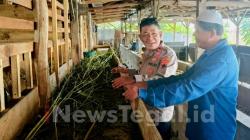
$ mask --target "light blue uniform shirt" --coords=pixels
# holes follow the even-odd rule
[[[235,54],[231,46],[228,45],[226,40],[220,40],[213,48],[205,50],[203,54],[191,68],[181,75],[164,78],[147,82],[148,86],[147,90],[143,89],[139,89],[139,98],[143,99],[148,104],[159,108],[188,102],[188,118],[190,119],[187,125],[186,136],[191,140],[233,140],[236,132],[236,109],[238,89],[238,82],[239,68]]]

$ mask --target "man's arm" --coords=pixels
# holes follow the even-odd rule
[[[150,81],[147,82],[147,90],[143,89],[139,89],[139,97],[141,98],[151,105],[157,107],[166,107],[171,105],[180,104],[198,98],[207,93],[215,87],[224,79],[226,75],[226,71],[225,70],[226,66],[225,62],[214,62],[212,61],[202,67],[198,68],[199,69],[192,68],[192,71],[188,71],[188,73],[175,77],[164,78],[162,79]]]

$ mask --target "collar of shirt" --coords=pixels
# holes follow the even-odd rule
[[[144,54],[146,58],[147,57],[152,57],[157,51],[161,50],[164,46],[165,45],[161,42],[158,48],[157,48],[153,50],[146,50]]]
[[[215,46],[209,49],[206,49],[204,53],[205,55],[209,55],[218,50],[226,46],[228,45],[226,44],[228,44],[226,39],[221,39]]]

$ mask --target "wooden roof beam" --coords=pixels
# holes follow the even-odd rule
[[[105,15],[114,14],[114,12],[106,12],[104,13],[92,13],[92,16],[100,16]],[[124,14],[129,13],[129,11],[115,11],[115,14]]]
[[[131,9],[132,8],[120,8],[118,9],[108,9],[100,10],[96,10],[94,11],[90,10],[91,13],[99,13],[112,12],[125,11],[127,11]]]
[[[97,25],[98,24],[110,22],[121,21],[121,18],[116,18],[112,19],[100,20],[95,21]]]
[[[176,6],[190,6],[188,7],[192,6],[196,6],[196,1],[194,0],[190,0],[186,1],[178,0],[178,2],[174,1],[161,1],[160,3],[161,5]]]
[[[113,15],[103,16],[93,17],[93,20],[106,19],[113,18],[117,18],[117,17],[121,18],[125,15],[119,14],[121,15]]]
[[[94,17],[93,20],[104,19],[118,17],[125,17],[122,15],[109,15],[107,16],[102,16],[104,17],[98,16],[100,17]]]
[[[118,17],[109,17],[96,19],[93,20],[97,22],[98,21],[103,21],[117,19],[115,20],[119,19],[119,20],[123,18],[120,16],[116,16]]]
[[[97,7],[88,9],[91,11],[92,10],[101,10],[115,8],[131,7],[138,5],[138,3],[124,3],[122,4],[115,4],[102,7]]]
[[[112,11],[112,12],[115,11],[120,11],[127,10],[131,10],[134,8],[128,7],[124,7],[120,8],[111,8],[96,10],[88,10],[91,12],[99,12]]]
[[[94,3],[102,4],[110,2],[114,2],[123,1],[121,0],[85,0],[85,4],[96,4]]]

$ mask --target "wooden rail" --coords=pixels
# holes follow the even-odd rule
[[[141,99],[136,99],[135,102],[135,107],[134,111],[136,111],[140,112],[140,113],[142,117],[143,118],[138,118],[141,120],[138,123],[143,137],[144,139],[145,140],[162,140],[162,138],[155,125],[152,119],[151,118],[150,114],[149,114],[147,109],[144,103]]]
[[[27,10],[27,8],[17,5],[0,5],[0,16],[7,17],[22,19],[29,20],[34,20],[35,16],[35,15],[34,11],[30,10]]]
[[[5,17],[0,16],[0,29],[9,29],[24,30],[34,30],[34,22],[32,21],[25,20],[21,19],[17,19],[13,18]]]
[[[0,112],[4,110],[5,110],[5,104],[4,93],[4,89],[3,74],[3,70],[2,59],[0,59]]]
[[[4,0],[5,4],[15,4],[23,6],[29,9],[32,9],[32,0]]]
[[[135,99],[135,100],[131,102],[131,106],[135,115],[137,112],[140,116],[140,118],[138,117],[134,117],[137,119],[139,127],[140,127],[141,133],[143,137],[144,140],[162,140],[162,138],[154,123],[154,122],[149,113],[147,108],[146,107],[144,103],[141,99]],[[122,75],[124,74],[120,73],[121,76],[124,76]]]

